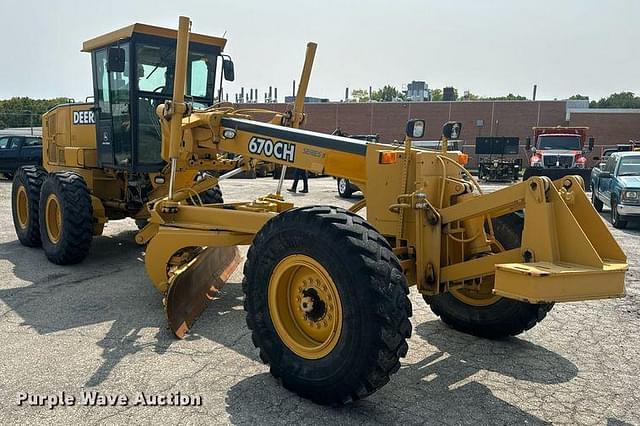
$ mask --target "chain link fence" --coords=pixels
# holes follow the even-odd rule
[[[41,136],[42,132],[41,121],[41,114],[26,110],[21,112],[0,112],[0,134],[16,134]]]

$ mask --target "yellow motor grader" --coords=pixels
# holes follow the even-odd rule
[[[380,389],[399,368],[411,334],[409,288],[413,285],[440,318],[458,330],[493,339],[520,333],[538,324],[555,303],[623,296],[626,257],[586,197],[582,178],[572,175],[556,181],[539,176],[486,195],[463,166],[465,154],[447,150],[447,139],[461,131],[460,123],[445,124],[441,152],[412,148],[412,139],[422,138],[426,123],[421,120],[409,120],[403,144],[383,144],[301,130],[304,121],[303,104],[317,45],[309,43],[295,103],[287,113],[273,112],[269,122],[257,121],[255,113],[218,105],[202,109],[184,99],[188,87],[190,20],[181,16],[177,37],[173,96],[155,108],[162,135],[161,158],[168,163],[168,193],[149,202],[150,221],[136,236],[137,243],[146,244],[145,266],[153,284],[163,294],[170,329],[182,338],[240,261],[237,246],[249,246],[244,269],[243,289],[247,323],[261,358],[288,389],[322,404],[338,404],[362,398]],[[282,177],[272,193],[247,202],[226,203],[186,202],[190,192],[176,190],[178,174],[207,169],[206,161],[222,153],[232,153],[239,157],[237,170],[245,170],[259,160],[349,179],[363,191],[365,198],[347,210],[325,205],[296,207],[281,196]],[[205,185],[216,185],[217,178],[209,178]]]
[[[101,234],[106,221],[132,217],[141,228],[150,216],[145,203],[167,194],[169,184],[167,163],[161,157],[161,130],[154,109],[172,97],[175,63],[176,31],[142,24],[134,24],[85,42],[82,50],[91,54],[94,96],[93,103],[70,103],[57,106],[43,115],[43,167],[29,166],[20,169],[13,180],[13,216],[16,232],[22,244],[33,247],[42,245],[49,260],[58,264],[76,263],[83,259],[89,250],[93,236]],[[233,80],[233,65],[228,56],[221,54],[227,40],[222,38],[192,34],[187,65],[186,93],[194,106],[207,107],[213,105],[216,94],[214,90],[217,66],[221,63],[226,80]],[[224,173],[237,167],[237,162],[230,156],[214,155],[200,160],[206,167],[178,172],[173,183],[178,191],[187,191],[192,199],[197,198],[212,203],[223,201],[219,188],[208,184],[207,175]]]

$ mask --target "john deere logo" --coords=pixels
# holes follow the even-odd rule
[[[95,119],[93,111],[88,110],[86,111],[73,111],[73,124],[76,125],[95,124]]]

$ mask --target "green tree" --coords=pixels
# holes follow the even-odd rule
[[[388,102],[393,101],[398,99],[405,100],[405,95],[394,87],[389,85],[385,85],[382,89],[378,89],[372,92],[372,97],[371,95],[372,100],[382,102]]]
[[[13,127],[27,127],[31,125],[37,126],[41,126],[41,115],[56,105],[68,102],[69,98],[39,99],[34,99],[26,97],[16,97],[6,100],[0,100],[0,128]]]
[[[515,95],[511,93],[510,92],[507,96],[491,97],[484,97],[480,99],[487,100],[506,100],[510,101],[521,100],[526,100],[528,99],[524,96],[520,95]]]
[[[369,94],[368,90],[362,89],[353,89],[351,93],[352,98],[356,99],[359,102],[369,102]]]
[[[479,95],[474,94],[469,91],[465,91],[463,95],[460,99],[461,100],[477,100],[481,99]]]
[[[600,100],[596,101],[595,100],[590,102],[590,107],[595,108],[640,108],[640,97],[636,96],[633,92],[622,92],[618,93],[614,93],[605,98],[601,98]]]
[[[435,89],[431,91],[431,101],[442,101],[443,99],[443,94],[441,89]]]
[[[589,97],[583,95],[577,94],[570,97],[569,96],[569,100],[589,100]]]

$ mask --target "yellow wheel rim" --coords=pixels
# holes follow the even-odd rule
[[[342,306],[337,288],[333,280],[324,267],[311,257],[304,255],[291,255],[283,259],[276,265],[269,281],[268,294],[269,313],[277,333],[286,346],[297,355],[306,359],[319,359],[330,353],[338,343],[342,328]]]
[[[451,294],[456,298],[466,304],[474,306],[490,306],[502,298],[492,293],[494,281],[494,276],[487,276],[482,278],[482,281],[477,288],[457,288],[450,290]]]
[[[45,218],[48,236],[51,242],[55,244],[59,243],[62,227],[62,217],[60,204],[55,194],[50,194],[47,199],[45,210]]]
[[[29,213],[28,198],[26,188],[22,184],[18,189],[16,197],[16,207],[18,223],[21,229],[26,229],[28,225],[29,217]]]

